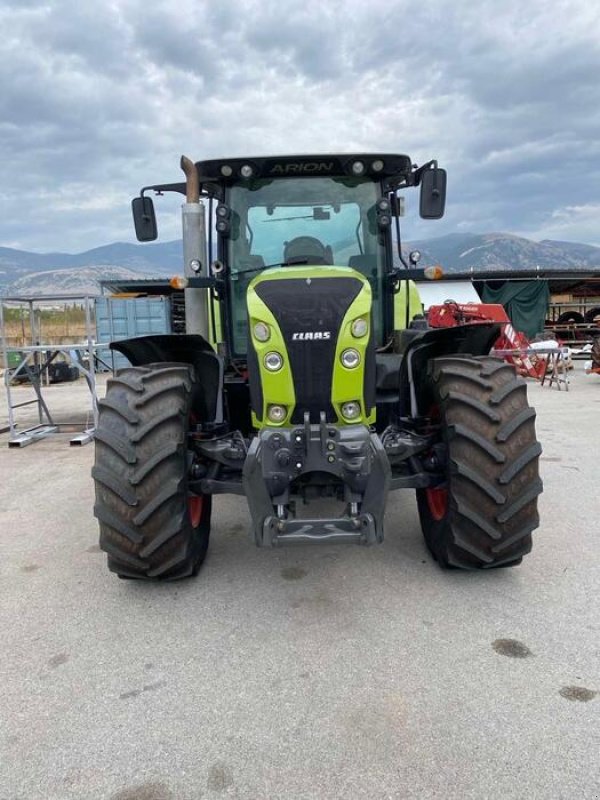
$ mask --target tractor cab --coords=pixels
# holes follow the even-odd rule
[[[416,169],[407,155],[356,154],[340,156],[333,155],[211,160],[195,163],[199,184],[199,196],[208,198],[209,209],[208,248],[212,274],[218,274],[221,290],[221,313],[228,354],[232,359],[244,359],[248,351],[248,329],[247,291],[256,275],[267,269],[281,270],[298,265],[351,268],[364,277],[371,289],[373,338],[377,346],[382,346],[394,331],[394,296],[389,286],[398,281],[399,273],[394,268],[392,226],[395,219],[399,234],[400,205],[396,192],[403,187],[421,186],[420,214],[423,218],[436,219],[444,214],[446,174],[433,160]],[[156,239],[156,224],[144,229],[142,219],[148,217],[151,200],[144,192],[186,191],[186,183],[146,187],[134,202],[134,214],[139,240]]]
[[[300,265],[314,267],[316,277],[320,267],[347,267],[359,273],[370,286],[372,301],[373,340],[380,347],[393,327],[393,296],[387,289],[394,270],[391,231],[393,214],[398,212],[395,193],[400,186],[411,185],[419,180],[407,156],[358,154],[354,156],[296,156],[233,161],[199,162],[199,173],[220,179],[220,200],[215,210],[219,263],[223,265],[227,281],[229,318],[227,328],[231,356],[237,358],[249,352],[247,294],[251,281],[265,269],[283,270]],[[444,172],[435,170],[441,188]],[[443,199],[436,212],[440,217],[443,210]],[[272,276],[285,277],[279,271]],[[432,162],[427,169],[436,169]]]
[[[317,276],[321,267],[349,267],[360,273],[370,285],[373,301],[373,324],[376,338],[380,343],[384,334],[384,315],[390,310],[384,307],[384,285],[392,267],[388,232],[391,221],[388,199],[383,195],[380,183],[366,177],[334,176],[261,178],[227,187],[224,203],[217,210],[228,215],[229,227],[224,237],[220,254],[227,271],[231,288],[231,329],[232,351],[236,355],[246,353],[248,345],[248,329],[246,299],[248,287],[257,274],[266,268],[282,270],[301,265],[314,267]],[[380,221],[383,214],[377,213],[378,203],[384,205],[383,226]]]

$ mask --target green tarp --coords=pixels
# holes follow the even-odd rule
[[[487,303],[493,303],[503,305],[515,329],[525,334],[528,338],[532,338],[543,330],[550,298],[550,294],[547,280],[535,280],[527,281],[507,281],[498,289],[485,282],[482,293],[482,302]]]

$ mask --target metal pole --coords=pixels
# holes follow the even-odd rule
[[[95,352],[92,332],[91,313],[91,305],[89,296],[85,296],[85,313],[88,355],[88,370],[87,381],[91,396],[92,411],[95,429],[98,424],[98,413],[94,358]]]
[[[30,330],[31,342],[32,346],[40,343],[35,341],[36,337],[35,336],[35,329],[34,310],[33,301],[28,301],[29,311]]]
[[[106,304],[107,316],[109,324],[109,334],[110,342],[114,341],[114,330],[113,307],[113,300],[112,296],[107,295],[106,300]],[[110,350],[111,359],[111,363],[113,375],[115,374],[115,350]]]
[[[37,346],[41,344],[39,337],[37,334],[35,316],[34,301],[30,299],[29,304],[30,325],[31,335],[31,345]],[[37,351],[33,351],[33,362],[34,366],[33,373],[36,374],[39,366],[39,355]],[[35,392],[38,398],[38,415],[40,426],[43,422],[43,410],[39,398],[39,393]],[[42,376],[40,375],[40,382]]]
[[[8,358],[8,345],[5,328],[4,309],[4,302],[0,299],[0,332],[2,343],[2,349],[4,366],[5,370],[4,375],[4,379],[6,391],[8,411],[8,419],[11,438],[15,433],[15,425],[11,391],[10,386],[10,378]]]
[[[4,321],[4,303],[0,298],[0,335],[2,347],[3,360],[4,368],[8,370],[8,363],[7,344],[5,336]]]

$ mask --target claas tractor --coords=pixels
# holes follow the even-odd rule
[[[537,498],[541,490],[534,412],[528,405],[525,384],[511,365],[488,355],[501,327],[493,321],[442,328],[429,328],[414,297],[415,282],[436,278],[440,268],[418,268],[418,252],[404,259],[399,234],[405,191],[418,188],[420,217],[438,220],[444,213],[447,173],[434,160],[417,167],[408,156],[379,153],[218,159],[195,163],[182,157],[184,182],[146,186],[132,203],[137,238],[149,242],[158,236],[152,194],[182,193],[184,272],[172,282],[185,293],[186,334],[142,336],[111,344],[131,362],[108,381],[95,436],[95,511],[109,568],[123,578],[169,580],[196,574],[208,550],[213,495],[234,494],[246,497],[251,539],[260,547],[318,544],[378,544],[398,530],[392,514],[384,520],[389,492],[414,490],[425,543],[441,567],[475,569],[514,566],[531,550],[531,533],[538,525]]]

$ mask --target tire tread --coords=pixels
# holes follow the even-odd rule
[[[446,485],[448,489],[448,507],[443,519],[434,518],[428,506],[426,489],[417,491],[418,506],[425,540],[440,565],[470,569],[486,569],[517,564],[531,549],[531,534],[538,525],[537,498],[543,487],[539,477],[538,462],[542,449],[535,435],[535,412],[527,403],[526,385],[511,365],[492,357],[444,356],[430,361],[428,375],[432,406],[439,409],[443,437],[447,447]]]
[[[205,496],[201,524],[194,530],[188,512],[188,469],[187,430],[196,378],[193,366],[170,363],[126,368],[108,381],[106,398],[100,403],[99,421],[96,433],[96,458],[92,473],[96,488],[95,514],[100,524],[100,547],[108,554],[108,568],[127,578],[170,580],[194,574],[204,559],[208,543],[211,506],[210,496]]]

